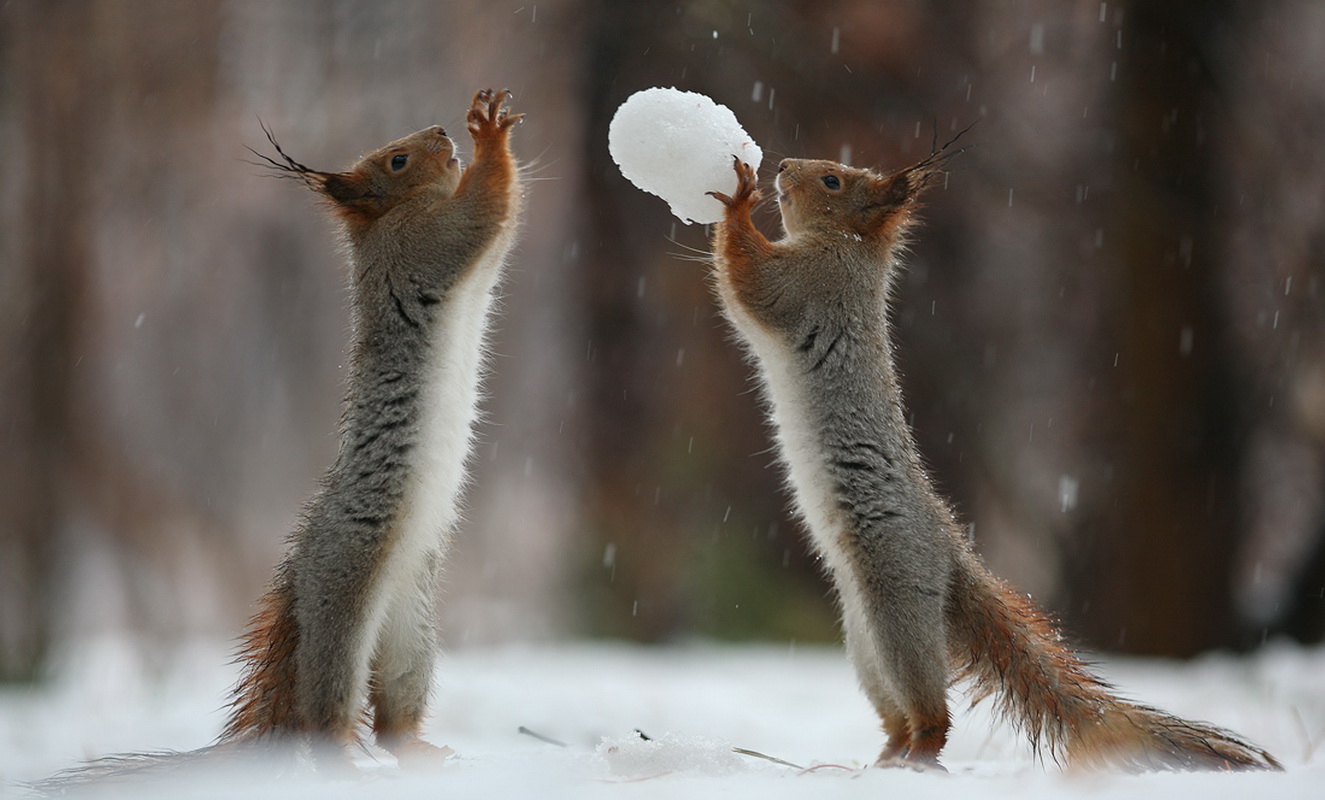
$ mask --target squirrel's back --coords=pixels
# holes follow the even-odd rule
[[[727,207],[714,235],[715,279],[724,310],[757,358],[790,484],[840,597],[848,654],[889,738],[877,763],[937,768],[950,723],[945,692],[953,677],[967,677],[977,697],[997,695],[1000,709],[1036,744],[1069,764],[1137,769],[1276,769],[1279,764],[1268,754],[1218,727],[1177,718],[1118,698],[1064,642],[1054,624],[1030,602],[987,572],[961,530],[949,505],[935,490],[923,467],[905,414],[892,349],[888,310],[899,258],[922,192],[939,174],[947,155],[941,151],[906,169],[886,175],[829,162],[786,159],[779,168],[776,186],[785,236],[770,242],[754,226],[749,213],[759,198],[753,170],[737,161],[738,188],[734,196],[716,195]]]
[[[402,761],[436,761],[450,753],[419,738],[436,655],[432,591],[459,509],[478,406],[485,336],[494,288],[514,239],[521,203],[521,186],[508,135],[521,116],[505,108],[509,93],[483,90],[476,94],[466,117],[475,157],[466,168],[455,155],[455,145],[440,126],[426,128],[369,153],[344,173],[315,171],[289,157],[270,136],[278,158],[257,155],[283,175],[299,179],[319,195],[339,222],[351,269],[352,344],[339,454],[306,507],[269,591],[261,598],[241,643],[238,659],[242,666],[225,726],[215,745],[191,752],[113,756],[58,775],[40,787],[56,793],[82,783],[162,773],[195,763],[244,755],[290,754],[308,744],[319,768],[348,771],[361,724],[369,721],[378,744]]]
[[[246,740],[289,731],[326,741],[337,753],[353,742],[366,698],[378,741],[392,751],[417,748],[435,648],[430,599],[439,565],[456,522],[478,408],[484,344],[493,292],[514,237],[522,200],[518,171],[509,146],[509,130],[520,118],[504,108],[508,94],[484,90],[476,95],[467,120],[476,147],[472,164],[463,167],[445,130],[433,126],[379,148],[342,173],[315,172],[285,156],[285,167],[323,196],[342,225],[352,270],[353,345],[340,452],[291,539],[291,548],[249,629],[241,656],[246,664],[224,739]]]

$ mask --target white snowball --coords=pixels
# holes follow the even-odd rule
[[[618,109],[609,127],[609,151],[625,177],[640,189],[663,198],[682,222],[714,223],[722,219],[723,205],[706,194],[709,190],[732,194],[738,186],[732,163],[733,154],[757,170],[762,160],[762,151],[741,126],[731,110],[702,94],[667,88],[650,88],[633,94]]]

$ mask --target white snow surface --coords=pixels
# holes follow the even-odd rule
[[[762,160],[762,150],[744,130],[731,110],[702,94],[670,88],[656,87],[633,93],[617,110],[609,127],[609,152],[625,177],[641,190],[659,196],[668,203],[673,214],[684,222],[713,223],[722,219],[722,204],[705,193],[715,191],[731,194],[738,184],[732,165],[734,155],[757,170]]]
[[[600,642],[458,650],[440,663],[428,739],[457,753],[431,772],[401,771],[390,756],[369,747],[359,756],[360,777],[327,779],[304,768],[274,779],[241,766],[180,773],[153,782],[99,787],[76,796],[115,798],[248,798],[278,800],[358,798],[760,798],[925,798],[929,800],[1089,798],[1162,798],[1166,799],[1325,798],[1325,650],[1273,644],[1252,657],[1210,656],[1188,663],[1112,659],[1100,669],[1129,696],[1171,711],[1228,726],[1272,751],[1287,767],[1283,774],[1067,774],[1034,759],[1016,733],[991,721],[986,707],[958,713],[944,760],[952,775],[868,768],[883,740],[840,648],[691,644],[657,649]],[[107,637],[69,655],[43,687],[0,689],[0,796],[22,796],[23,785],[88,757],[126,751],[196,748],[207,744],[220,729],[227,689],[238,674],[224,642],[204,642],[160,653]],[[734,748],[756,751],[796,766],[735,752]],[[551,744],[521,732],[521,726],[563,744]]]

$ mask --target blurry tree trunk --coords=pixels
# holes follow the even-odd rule
[[[605,593],[590,605],[598,627],[610,634],[656,641],[682,629],[683,603],[675,594],[682,548],[678,549],[667,505],[649,503],[659,476],[645,475],[654,441],[643,359],[649,337],[635,295],[635,276],[642,266],[635,254],[651,251],[643,242],[629,240],[642,229],[622,218],[641,206],[630,188],[619,186],[601,156],[609,122],[619,100],[616,84],[628,67],[656,31],[653,24],[671,4],[654,2],[624,4],[607,1],[588,4],[587,18],[593,21],[585,73],[589,120],[585,161],[600,166],[589,174],[586,196],[592,206],[582,218],[586,276],[585,294],[588,315],[587,400],[595,412],[587,421],[589,468],[585,517],[593,523],[592,537],[602,546],[609,580]]]
[[[178,561],[169,559],[203,515],[139,469],[110,430],[113,416],[102,380],[118,366],[107,341],[105,300],[98,291],[97,235],[105,230],[104,203],[130,208],[178,177],[198,149],[185,123],[202,119],[212,106],[215,64],[216,2],[140,4],[132,10],[149,13],[154,22],[146,26],[117,2],[55,2],[12,5],[0,17],[12,35],[7,72],[13,79],[17,141],[5,154],[23,161],[4,172],[24,176],[13,224],[13,269],[6,271],[0,318],[0,353],[6,375],[0,395],[0,422],[7,437],[0,461],[0,678],[32,678],[50,644],[57,615],[71,610],[69,582],[96,536],[104,536],[124,568],[124,587],[134,624],[179,620],[190,610],[190,597],[175,595],[163,603],[158,588],[179,575]],[[148,169],[133,169],[135,152],[149,153]],[[92,598],[99,605],[114,607],[119,596]],[[60,627],[79,631],[79,621],[64,618]],[[108,161],[109,141],[125,148]],[[182,595],[200,590],[179,580]],[[134,572],[153,560],[165,567]]]
[[[1237,490],[1242,436],[1220,296],[1223,243],[1214,180],[1222,117],[1212,56],[1228,18],[1228,3],[1189,0],[1169,3],[1127,2],[1117,72],[1120,125],[1110,208],[1103,227],[1106,253],[1118,266],[1123,285],[1113,390],[1117,416],[1110,421],[1111,440],[1102,447],[1115,465],[1113,499],[1075,557],[1077,605],[1089,598],[1089,610],[1080,617],[1081,632],[1099,646],[1131,652],[1184,656],[1233,643],[1232,575],[1240,517]]]
[[[686,634],[733,636],[770,624],[761,634],[817,639],[834,633],[820,577],[787,515],[757,397],[748,390],[750,369],[731,340],[707,285],[707,266],[685,259],[686,250],[708,251],[703,229],[678,223],[661,201],[628,185],[611,160],[606,147],[608,125],[618,105],[633,92],[651,86],[681,85],[732,102],[750,97],[744,41],[729,54],[711,32],[746,23],[747,15],[727,8],[653,1],[626,4],[598,0],[586,4],[586,18],[592,21],[584,67],[587,110],[585,208],[579,218],[587,347],[585,352],[586,454],[585,499],[586,559],[582,598],[593,632],[654,642]],[[763,25],[780,20],[780,9],[770,8]]]
[[[0,420],[6,443],[0,450],[0,523],[6,529],[4,558],[0,558],[0,679],[30,679],[50,643],[56,603],[52,585],[58,534],[72,448],[70,438],[74,408],[71,386],[77,364],[76,339],[89,281],[87,173],[89,169],[90,101],[99,94],[83,84],[96,76],[88,67],[88,18],[73,2],[19,4],[6,12],[15,29],[25,32],[15,44],[7,71],[16,81],[25,169],[6,173],[26,175],[20,229],[8,233],[19,238],[16,262],[5,278],[0,356],[6,372],[0,402]]]
[[[1325,530],[1320,530],[1310,552],[1292,581],[1286,600],[1287,607],[1279,622],[1276,632],[1305,643],[1316,643],[1325,639]]]

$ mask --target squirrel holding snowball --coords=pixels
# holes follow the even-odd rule
[[[1034,747],[1073,767],[1115,767],[1138,771],[1162,769],[1282,769],[1273,756],[1219,727],[1185,720],[1120,698],[1064,643],[1053,622],[1027,599],[989,572],[927,475],[905,417],[888,318],[899,259],[922,193],[940,173],[947,157],[942,147],[927,159],[889,175],[821,160],[782,160],[775,183],[785,236],[772,242],[756,229],[750,215],[760,196],[753,167],[734,158],[738,185],[733,194],[709,192],[725,206],[712,243],[716,289],[724,312],[757,361],[789,482],[816,549],[825,561],[841,605],[847,651],[888,739],[876,764],[937,770],[950,725],[946,691],[955,678],[971,682],[975,700],[995,696],[998,710],[1025,733]]]
[[[361,720],[369,719],[376,742],[403,763],[438,761],[450,753],[420,738],[437,646],[433,626],[432,593],[455,524],[477,410],[484,341],[495,286],[515,238],[523,191],[509,141],[511,129],[523,117],[507,109],[509,92],[477,91],[466,118],[474,144],[473,164],[461,166],[452,140],[436,125],[369,152],[346,172],[315,171],[288,157],[272,139],[281,160],[261,156],[268,164],[319,193],[338,222],[351,266],[352,346],[339,452],[289,540],[289,548],[244,637],[239,659],[243,667],[224,730],[215,745],[192,752],[110,757],[56,776],[37,787],[52,791],[108,777],[122,777],[227,753],[282,752],[286,745],[307,745],[319,770],[350,772]]]

